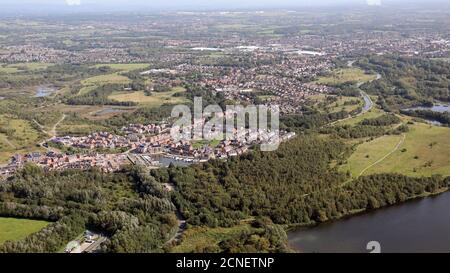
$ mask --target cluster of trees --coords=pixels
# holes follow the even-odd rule
[[[107,97],[114,91],[119,91],[124,90],[124,86],[116,84],[109,84],[103,85],[98,87],[92,91],[86,94],[82,95],[76,95],[71,97],[66,100],[66,103],[70,105],[106,105],[127,106],[136,106],[138,103],[127,101],[122,101],[122,102],[110,99]]]
[[[338,160],[346,150],[345,146],[333,140],[319,140],[315,138],[299,136],[289,143],[282,145],[278,151],[267,153],[256,152],[226,162],[216,161],[188,168],[171,168],[159,171],[165,173],[154,177],[158,179],[168,179],[177,185],[179,190],[174,198],[190,225],[223,226],[232,226],[249,217],[268,217],[276,224],[312,224],[339,218],[356,212],[390,205],[421,196],[447,190],[450,184],[450,178],[435,176],[428,178],[412,178],[395,174],[383,174],[363,177],[343,187],[339,186],[347,178],[335,169],[330,169],[329,163],[334,160]],[[229,249],[247,245],[248,236],[237,243],[228,242]]]
[[[138,108],[135,112],[131,113],[124,113],[120,115],[115,116],[106,120],[98,122],[100,123],[98,124],[106,127],[120,128],[131,123],[139,123],[143,124],[154,123],[158,123],[170,117],[173,106],[169,105],[163,105],[158,108],[148,107]]]
[[[401,110],[401,113],[407,115],[424,119],[429,120],[437,121],[448,126],[450,126],[450,112],[442,112],[444,113],[428,110]]]
[[[49,225],[42,230],[29,236],[23,240],[14,242],[10,241],[5,242],[3,245],[0,245],[0,253],[41,253],[58,252],[69,242],[81,234],[85,229],[86,220],[79,214],[74,214],[63,217],[58,221]]]
[[[358,125],[354,126],[350,125],[344,125],[340,126],[327,127],[320,129],[320,133],[325,134],[331,134],[339,136],[341,138],[349,139],[352,138],[378,137],[383,135],[387,132],[383,127],[368,125]]]
[[[369,126],[388,126],[396,124],[398,124],[401,122],[400,118],[395,115],[391,114],[386,114],[379,117],[369,119],[365,119],[359,123],[360,125]]]
[[[301,222],[295,213],[297,200],[306,194],[334,186],[345,180],[345,175],[339,173],[335,170],[329,168],[330,161],[339,159],[348,148],[341,142],[333,140],[327,141],[308,136],[296,138],[289,143],[284,144],[275,152],[267,153],[256,151],[225,162],[219,160],[186,168],[173,167],[156,171],[152,174],[157,179],[163,181],[170,181],[176,185],[178,190],[173,198],[175,203],[180,209],[190,225],[224,226],[233,226],[250,215],[255,216],[268,216],[276,223],[290,223]]]
[[[294,115],[287,115],[280,118],[282,128],[290,128],[295,129],[293,128],[304,129],[314,129],[319,128],[334,121],[340,120],[349,117],[351,114],[345,111],[339,111],[341,112],[327,113],[321,113],[315,112],[309,113],[307,112],[302,114]]]
[[[24,240],[16,242],[8,242],[0,247],[0,252],[54,252],[60,250],[70,241],[74,239],[86,229],[98,231],[110,237],[103,247],[104,252],[148,252],[161,251],[161,247],[178,226],[174,205],[171,201],[169,194],[162,190],[161,185],[157,183],[140,169],[130,169],[120,173],[106,174],[94,169],[87,171],[69,170],[61,172],[45,172],[37,166],[27,165],[15,175],[0,185],[0,216],[40,219],[54,222],[40,232],[31,235]]]
[[[251,225],[253,229],[243,232],[236,237],[224,240],[219,243],[215,252],[214,249],[206,249],[207,252],[211,252],[238,253],[252,253],[275,252],[286,252],[287,248],[286,244],[287,240],[287,235],[284,229],[278,225],[274,225],[270,219],[266,217],[258,217]]]
[[[66,64],[56,64],[58,65],[53,65],[41,70],[22,70],[13,74],[7,73],[4,74],[0,73],[0,88],[21,88],[27,86],[34,86],[50,84],[57,85],[77,80],[81,78],[86,78],[105,73],[106,72],[88,65]]]
[[[447,62],[428,59],[394,56],[371,56],[370,58],[359,61],[357,64],[366,70],[375,71],[383,76],[380,80],[367,83],[361,87],[370,93],[381,97],[380,103],[386,103],[389,108],[399,109],[425,103],[436,100],[441,101],[450,101],[449,90],[449,81],[448,76],[450,73],[450,69]]]

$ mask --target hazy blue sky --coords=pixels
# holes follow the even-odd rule
[[[60,11],[64,10],[83,11],[129,10],[148,11],[166,9],[233,9],[244,8],[293,7],[307,6],[342,5],[378,5],[387,6],[395,4],[403,3],[422,2],[427,3],[431,1],[436,2],[447,2],[450,0],[0,0],[0,12],[8,12],[45,11]]]

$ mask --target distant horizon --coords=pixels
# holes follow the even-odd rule
[[[56,0],[25,0],[19,1],[5,0],[1,0],[3,8],[0,10],[0,14],[7,14],[14,15],[40,13],[54,14],[63,13],[94,13],[117,12],[132,12],[149,13],[154,12],[197,11],[219,11],[252,10],[287,9],[310,8],[336,8],[340,7],[345,8],[352,7],[356,8],[373,7],[394,7],[399,8],[426,4],[427,7],[439,5],[439,8],[450,7],[450,2],[443,0],[367,0],[317,0],[313,1],[309,0],[281,0],[277,1],[271,0],[262,0],[258,1],[252,0],[243,1],[231,0],[226,1],[222,0],[210,1],[203,0],[191,1],[176,0],[168,1],[153,1],[149,3],[142,0],[129,1],[121,0]]]

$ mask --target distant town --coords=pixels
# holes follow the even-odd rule
[[[212,159],[226,159],[230,157],[238,156],[248,152],[256,145],[273,142],[275,134],[260,131],[244,130],[239,134],[242,135],[231,140],[223,140],[201,141],[197,144],[192,141],[181,141],[175,142],[171,136],[169,126],[165,124],[132,124],[122,128],[123,135],[119,136],[106,132],[93,133],[87,136],[79,137],[66,136],[62,137],[53,137],[42,145],[48,148],[52,145],[67,147],[79,148],[81,152],[74,154],[61,153],[53,150],[45,153],[35,152],[27,154],[18,154],[13,157],[8,165],[0,168],[0,175],[5,176],[13,175],[18,170],[28,163],[36,164],[47,171],[55,170],[76,169],[86,170],[96,168],[104,172],[113,172],[121,170],[125,165],[138,164],[150,168],[158,168],[179,163],[186,165],[194,163],[205,162]],[[291,139],[295,136],[294,132],[281,131],[276,141],[284,142]],[[100,153],[95,150],[108,151],[106,150],[122,149],[126,152],[110,153]]]

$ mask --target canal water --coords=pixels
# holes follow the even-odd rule
[[[368,242],[377,241],[381,247],[381,252],[390,253],[415,253],[420,252],[443,253],[450,253],[450,191],[437,196],[409,202],[395,206],[381,209],[365,214],[350,217],[345,219],[323,224],[310,228],[304,228],[293,231],[288,234],[290,246],[300,252],[311,253],[346,253],[350,252],[363,253],[368,253],[367,246]]]

